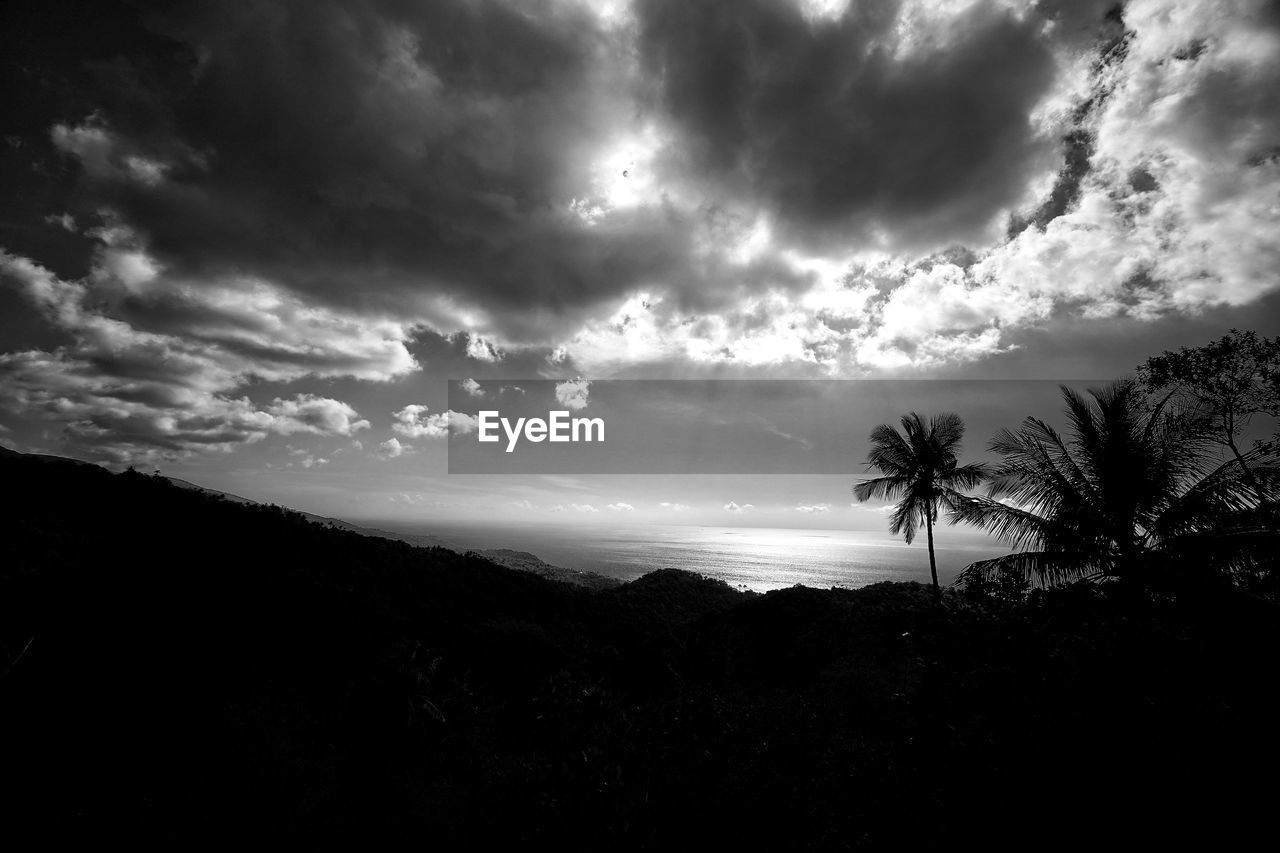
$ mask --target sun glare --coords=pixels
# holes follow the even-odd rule
[[[575,198],[571,203],[571,209],[585,220],[593,224],[611,211],[630,209],[654,202],[659,198],[654,166],[657,155],[663,145],[656,129],[651,126],[639,131],[623,135],[601,150],[593,160],[589,170],[590,192],[585,198]]]

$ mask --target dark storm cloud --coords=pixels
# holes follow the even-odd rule
[[[874,236],[908,249],[929,249],[978,234],[1023,191],[1032,165],[1052,165],[1055,142],[1034,137],[1027,114],[1055,76],[1040,17],[1019,19],[979,3],[914,49],[898,31],[906,17],[895,3],[854,4],[838,21],[810,22],[788,2],[639,3],[633,26],[607,30],[581,3],[363,0],[355,3],[140,3],[124,35],[118,7],[109,7],[118,54],[98,45],[62,110],[43,111],[45,144],[51,139],[84,178],[68,212],[87,225],[106,207],[133,228],[168,277],[206,282],[244,274],[282,286],[320,305],[425,322],[444,334],[467,328],[515,344],[554,344],[599,315],[602,305],[637,289],[663,289],[691,312],[723,312],[748,295],[776,287],[798,293],[813,282],[770,250],[746,264],[726,262],[719,252],[764,212],[780,241],[822,242],[846,251]],[[600,149],[655,121],[662,129],[653,196],[588,223],[570,205],[591,192]],[[153,297],[129,307],[135,326],[175,332],[173,307]],[[717,231],[714,212],[731,209],[731,234]],[[81,19],[77,41],[94,27]]]
[[[1098,2],[855,2],[834,17],[798,0],[646,0],[601,14],[584,0],[120,3],[14,0],[0,8],[0,67],[18,95],[0,146],[0,371],[11,410],[74,426],[83,440],[162,446],[231,445],[294,429],[274,409],[318,390],[352,399],[375,416],[407,401],[363,403],[400,383],[452,376],[627,375],[855,375],[1003,359],[1029,374],[1071,347],[1010,354],[1026,330],[1055,326],[1074,339],[1086,324],[1119,317],[1138,336],[1147,322],[1224,303],[1243,307],[1276,288],[1277,76],[1274,3],[1130,3],[1121,14]],[[1018,227],[1002,233],[999,213],[1016,209]],[[1102,63],[1115,38],[1127,47]]]
[[[660,204],[619,213],[591,229],[569,210],[569,201],[588,190],[589,154],[633,115],[611,39],[582,8],[549,3],[501,4],[484,0],[426,3],[203,3],[147,7],[140,22],[171,41],[163,61],[122,56],[107,64],[100,81],[117,107],[55,130],[55,141],[82,160],[88,177],[77,213],[88,214],[106,203],[145,235],[150,251],[171,273],[205,277],[245,270],[332,302],[376,310],[400,307],[417,294],[448,294],[500,313],[514,339],[530,333],[519,310],[535,304],[547,315],[578,312],[641,281],[675,276],[690,251],[690,230],[677,212]]]
[[[837,20],[809,21],[795,4],[731,0],[643,0],[638,4],[643,62],[656,81],[656,102],[685,132],[685,170],[707,176],[729,192],[756,199],[779,212],[781,225],[795,237],[851,239],[881,228],[892,230],[891,241],[916,247],[979,236],[994,214],[1017,200],[1034,165],[1047,149],[1030,126],[1029,113],[1055,77],[1051,50],[1039,34],[1044,20],[1031,15],[1022,20],[980,3],[950,24],[937,45],[902,56],[896,3],[855,3]]]
[[[1097,34],[1093,72],[1095,82],[1092,94],[1076,105],[1072,111],[1070,127],[1060,140],[1064,163],[1048,195],[1036,209],[1025,215],[1012,215],[1006,233],[1012,238],[1031,226],[1042,229],[1054,219],[1064,214],[1078,203],[1096,151],[1096,141],[1093,127],[1110,97],[1115,78],[1113,72],[1121,66],[1127,56],[1129,44],[1134,33],[1124,27],[1122,6],[1115,6],[1106,13],[1103,26]],[[1079,32],[1080,27],[1073,26],[1069,10],[1051,9],[1041,10],[1060,24],[1065,23],[1068,37]],[[1089,27],[1089,32],[1096,32],[1096,27]],[[1052,17],[1056,10],[1061,18]]]

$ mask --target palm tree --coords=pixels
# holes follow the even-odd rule
[[[986,477],[986,468],[980,464],[959,465],[957,459],[964,430],[964,421],[956,413],[945,413],[932,417],[928,423],[918,414],[913,412],[902,417],[903,433],[887,423],[877,426],[870,435],[872,447],[867,458],[867,468],[877,470],[882,476],[860,482],[854,486],[853,494],[861,502],[875,497],[898,502],[891,518],[890,531],[895,535],[902,535],[908,544],[912,542],[919,525],[923,524],[926,530],[930,567],[935,600],[941,597],[934,549],[933,528],[938,516],[939,501],[946,501],[949,506],[961,497],[957,490],[974,488]]]
[[[1070,433],[1065,437],[1037,418],[1027,418],[1017,431],[1003,430],[990,442],[990,449],[1005,457],[993,472],[986,497],[964,497],[950,502],[950,520],[974,523],[1016,549],[1014,553],[972,564],[957,579],[961,584],[1009,572],[1047,585],[1076,579],[1148,576],[1154,569],[1206,569],[1230,575],[1259,568],[1276,552],[1276,519],[1267,517],[1266,501],[1275,499],[1280,481],[1276,454],[1263,448],[1246,453],[1247,467],[1223,456],[1194,421],[1171,409],[1168,399],[1148,407],[1137,383],[1123,380],[1086,396],[1062,387]]]

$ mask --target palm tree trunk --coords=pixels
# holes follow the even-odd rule
[[[936,602],[941,602],[941,595],[937,572],[933,538],[933,534],[932,511],[926,514],[926,525],[927,541],[934,597]]]

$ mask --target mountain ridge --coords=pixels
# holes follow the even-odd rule
[[[510,569],[531,573],[557,582],[574,584],[593,589],[608,589],[620,585],[621,581],[598,573],[561,567],[546,562],[531,553],[506,549],[456,549],[444,539],[430,534],[409,534],[358,525],[341,519],[329,517],[287,507],[281,507],[319,525],[343,530],[365,536],[403,542],[412,546],[425,548],[438,547],[465,554],[470,553]],[[249,498],[200,485],[187,480],[162,474],[155,475],[178,487],[240,504],[258,506],[273,506]],[[35,454],[18,451],[0,445],[0,455],[12,457],[24,457],[50,464],[71,464],[106,469],[97,463],[50,454]]]

